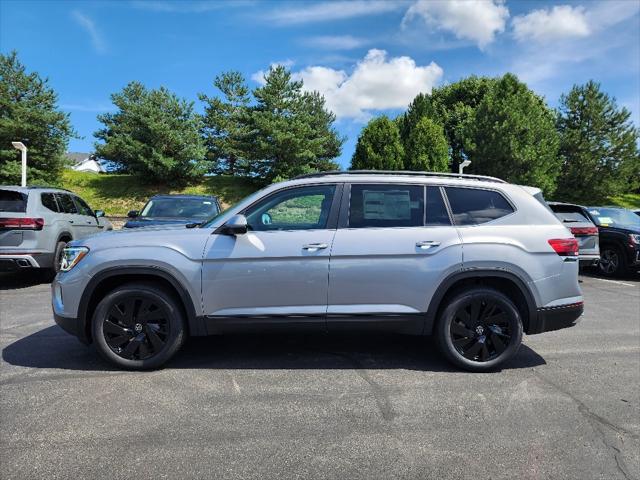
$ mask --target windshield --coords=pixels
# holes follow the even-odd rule
[[[140,215],[141,217],[180,218],[196,218],[202,220],[207,219],[218,213],[218,208],[215,202],[211,199],[185,198],[157,198],[149,201],[143,209]]]
[[[617,226],[622,225],[640,227],[640,217],[639,217],[629,210],[621,208],[611,208],[589,207],[588,211],[593,217],[597,225],[602,226]]]

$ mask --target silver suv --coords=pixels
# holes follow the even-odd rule
[[[62,269],[52,286],[53,308],[57,324],[86,343],[93,342],[102,356],[120,367],[134,369],[156,368],[176,354],[186,337],[294,328],[322,332],[371,329],[418,335],[435,335],[443,354],[457,366],[477,372],[494,369],[515,355],[524,333],[532,334],[572,326],[583,312],[583,299],[578,282],[578,247],[575,239],[545,204],[538,189],[513,185],[489,177],[399,172],[359,172],[352,171],[311,175],[271,185],[196,228],[181,227],[107,233],[72,243],[65,251]]]
[[[112,230],[112,225],[104,216],[104,212],[98,210],[94,212],[84,200],[67,190],[37,187],[0,186],[0,272],[35,269],[49,269],[58,271],[64,248],[68,242],[108,230]]]

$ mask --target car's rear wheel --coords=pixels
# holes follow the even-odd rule
[[[185,338],[184,316],[178,303],[171,293],[158,285],[142,283],[130,283],[117,288],[106,295],[97,306],[92,321],[92,335],[97,349],[104,358],[120,367],[128,369],[151,369],[160,367],[166,362],[179,350]]]
[[[600,260],[598,264],[598,269],[601,274],[605,276],[618,276],[623,275],[626,271],[626,260],[621,249],[613,245],[607,245],[601,248],[600,256]]]
[[[452,363],[466,370],[480,372],[495,370],[515,355],[521,343],[523,330],[521,316],[516,306],[507,296],[494,289],[482,287],[474,287],[460,292],[452,297],[440,315],[436,327],[437,342],[442,352]]]

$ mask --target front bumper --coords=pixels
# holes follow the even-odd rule
[[[528,334],[534,334],[557,330],[574,326],[579,322],[584,310],[584,305],[582,301],[575,303],[549,307],[537,308],[537,319],[529,328]]]
[[[66,317],[58,314],[54,312],[54,319],[57,324],[65,331],[70,334],[76,336],[81,342],[85,344],[89,344],[90,340],[85,329],[84,322],[81,322],[78,318]]]

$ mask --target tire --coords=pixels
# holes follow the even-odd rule
[[[436,340],[441,351],[450,362],[463,369],[475,372],[485,372],[495,370],[513,357],[517,352],[521,344],[523,329],[521,316],[516,306],[507,296],[496,290],[486,287],[474,287],[459,292],[449,300],[438,319],[436,326]]]
[[[622,276],[627,272],[626,258],[623,251],[618,246],[612,245],[606,245],[601,248],[601,257],[598,266],[598,270],[601,275],[609,277]]]
[[[60,270],[61,262],[64,249],[68,243],[64,241],[59,241],[56,245],[55,252],[54,252],[52,269],[55,276]]]
[[[154,369],[163,365],[178,352],[185,340],[185,319],[179,304],[171,293],[158,285],[145,283],[130,283],[119,287],[109,293],[99,302],[92,319],[92,337],[98,351],[103,358],[123,369],[136,370]]]

